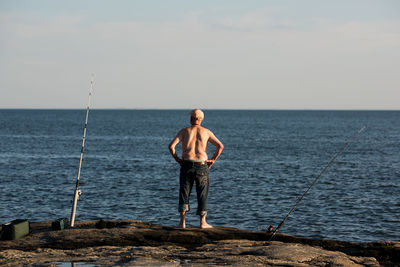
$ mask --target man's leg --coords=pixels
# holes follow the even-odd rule
[[[184,228],[186,227],[185,220],[186,212],[190,210],[189,203],[189,199],[193,184],[194,181],[193,176],[188,168],[184,166],[181,167],[180,176],[180,180],[179,201],[179,209],[178,209],[180,213],[180,222],[178,226],[176,226],[180,228]]]
[[[206,164],[204,167],[197,171],[196,180],[196,186],[198,205],[197,213],[200,217],[200,228],[204,229],[207,228],[211,228],[213,227],[206,222],[207,209],[207,205],[209,186],[209,170]]]

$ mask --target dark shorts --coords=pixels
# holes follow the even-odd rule
[[[207,202],[209,187],[209,170],[208,165],[190,161],[185,161],[181,164],[180,177],[179,204],[179,212],[190,211],[189,200],[190,195],[194,182],[196,183],[196,187],[198,206],[196,214],[202,216],[207,214]]]

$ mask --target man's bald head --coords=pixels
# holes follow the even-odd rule
[[[204,115],[203,111],[202,111],[199,109],[196,109],[192,110],[190,114],[191,116],[191,124],[194,125],[200,125],[200,124],[203,120],[204,119]]]

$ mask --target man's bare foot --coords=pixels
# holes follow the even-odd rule
[[[179,223],[177,227],[178,228],[186,228],[186,227],[185,223]]]
[[[202,229],[206,229],[213,228],[213,226],[209,225],[206,221],[206,215],[201,215],[200,218],[200,228]]]
[[[186,223],[185,225],[186,220],[185,219],[186,211],[182,211],[184,212],[180,212],[180,222],[177,227],[178,228],[186,228]]]
[[[204,222],[200,224],[200,228],[203,229],[207,229],[212,228],[214,227],[205,222]]]

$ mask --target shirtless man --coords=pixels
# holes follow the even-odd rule
[[[200,217],[200,228],[213,228],[206,222],[207,208],[207,202],[209,187],[209,170],[221,153],[224,147],[211,131],[201,126],[200,125],[204,118],[204,114],[200,109],[191,110],[190,119],[191,126],[180,130],[176,137],[172,141],[169,146],[170,153],[181,166],[180,175],[179,207],[180,217],[180,222],[178,227],[182,228],[186,228],[185,219],[186,212],[189,211],[189,198],[194,182],[196,182],[196,187],[198,206],[197,213]],[[216,150],[211,159],[208,159],[207,151],[208,141],[215,146]],[[180,159],[175,150],[175,146],[182,142],[182,156]]]

